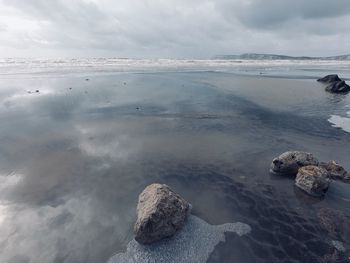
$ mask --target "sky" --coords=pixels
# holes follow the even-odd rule
[[[0,57],[119,57],[142,58],[209,58],[218,54],[267,53],[295,55],[324,56],[350,54],[350,0],[184,0],[0,0]]]

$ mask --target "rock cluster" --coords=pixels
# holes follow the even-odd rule
[[[137,208],[137,220],[134,227],[135,240],[142,244],[150,244],[168,237],[172,236],[183,227],[189,208],[189,203],[176,193],[164,184],[152,184],[147,186],[139,196]]]
[[[323,196],[326,192],[332,179],[337,180],[341,180],[344,182],[350,183],[350,174],[340,165],[334,161],[324,162],[319,162],[311,153],[299,151],[288,151],[273,159],[271,164],[270,171],[275,174],[292,176],[296,176],[295,181],[295,185],[307,193],[314,196]]]
[[[324,77],[317,80],[317,81],[328,85],[326,87],[325,89],[326,91],[334,93],[345,93],[350,91],[350,86],[346,84],[346,82],[338,77],[338,75],[334,75],[328,75]]]

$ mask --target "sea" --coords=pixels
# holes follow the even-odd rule
[[[329,74],[337,74],[350,84],[350,61],[294,60],[192,60],[170,59],[84,58],[66,59],[18,58],[1,58],[0,66],[0,263],[94,263],[143,262],[147,263],[178,262],[240,263],[261,262],[349,262],[350,241],[340,232],[336,240],[320,222],[319,211],[326,208],[350,214],[350,185],[339,181],[332,181],[329,190],[323,198],[312,198],[294,186],[294,178],[271,174],[269,170],[272,159],[285,151],[296,150],[310,152],[321,161],[335,160],[350,172],[350,94],[332,94],[325,91],[323,85],[315,80]],[[133,238],[133,225],[135,221],[138,196],[146,186],[153,183],[165,183],[187,200],[192,207],[184,228],[174,237],[149,246],[139,245]]]

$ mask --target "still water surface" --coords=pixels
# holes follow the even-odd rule
[[[269,165],[274,156],[291,149],[313,152],[322,161],[335,159],[350,171],[350,133],[332,126],[328,120],[331,115],[343,115],[349,110],[350,96],[327,94],[314,79],[274,78],[259,76],[242,76],[230,73],[210,72],[164,72],[143,74],[127,73],[96,75],[38,76],[8,76],[0,80],[0,261],[12,263],[43,263],[50,262],[85,263],[107,262],[114,254],[125,251],[127,245],[132,239],[132,227],[135,220],[135,209],[138,195],[146,185],[155,182],[166,183],[188,200],[193,206],[193,214],[213,225],[239,221],[248,224],[252,229],[249,234],[239,237],[233,233],[226,233],[226,241],[219,244],[209,258],[208,262],[320,262],[331,247],[327,234],[321,229],[315,214],[320,207],[330,207],[349,211],[350,186],[342,183],[333,183],[324,200],[310,199],[295,188],[293,179],[269,175]]]

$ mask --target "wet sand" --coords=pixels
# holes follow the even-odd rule
[[[209,262],[319,262],[334,249],[327,234],[320,225],[315,214],[322,207],[330,207],[349,212],[350,186],[339,182],[332,184],[324,199],[313,199],[296,189],[292,178],[282,178],[268,173],[272,158],[289,149],[310,151],[322,161],[336,160],[349,170],[350,134],[332,125],[328,120],[332,115],[343,115],[349,110],[350,96],[328,94],[314,79],[288,78],[275,78],[263,76],[243,76],[227,73],[209,72],[163,73],[142,74],[126,73],[89,76],[36,76],[8,77],[0,79],[0,213],[0,262],[107,262],[113,255],[124,251],[131,240],[137,197],[144,187],[153,182],[166,183],[188,200],[193,205],[193,214],[212,225],[238,221],[250,225],[251,233],[241,237],[231,233],[226,233],[226,241],[219,244],[209,258]]]

